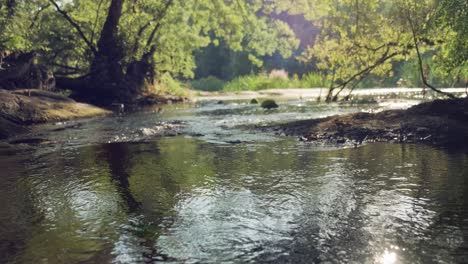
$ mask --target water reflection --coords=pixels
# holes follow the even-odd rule
[[[460,263],[468,257],[468,185],[465,178],[468,173],[468,154],[416,145],[372,144],[356,149],[331,149],[318,151],[288,139],[272,142],[233,145],[213,144],[189,138],[173,137],[142,143],[117,143],[63,149],[59,152],[34,154],[0,159],[1,168],[8,168],[0,187],[3,204],[0,213],[0,261],[10,263],[71,263],[90,262],[94,263],[189,262],[212,263],[228,262],[345,263]]]
[[[397,263],[397,253],[392,251],[390,251],[387,249],[386,248],[384,252],[380,258],[378,259],[378,263],[381,264],[392,264]]]
[[[139,203],[135,199],[130,191],[129,186],[129,178],[130,176],[128,170],[131,166],[130,162],[130,158],[132,154],[129,149],[129,144],[121,143],[111,143],[103,145],[99,148],[99,152],[98,159],[107,162],[110,171],[111,181],[116,185],[118,192],[122,195],[122,199],[126,204],[129,212],[135,212],[139,207]]]

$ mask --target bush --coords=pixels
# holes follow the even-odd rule
[[[250,75],[238,77],[227,83],[224,87],[224,91],[242,91],[246,90],[255,91],[267,89],[280,88],[292,88],[293,86],[291,80],[287,79],[277,78],[270,78],[264,75]]]
[[[225,84],[224,91],[242,91],[246,90],[255,91],[267,89],[296,88],[308,88],[327,87],[327,80],[325,76],[321,74],[315,73],[310,73],[304,76],[300,80],[296,74],[293,78],[287,78],[287,73],[283,70],[273,70],[268,76],[264,74],[260,75],[254,75],[240,76]]]
[[[156,82],[156,84],[152,87],[152,91],[149,92],[154,92],[160,94],[168,94],[178,96],[187,96],[188,92],[187,88],[180,82],[174,79],[173,78],[170,73],[164,73]]]
[[[288,78],[288,72],[284,71],[286,70],[280,69],[281,70],[273,69],[268,76],[271,79],[282,79],[287,80]]]
[[[225,82],[213,76],[209,76],[209,77],[196,80],[192,81],[190,84],[192,88],[196,90],[207,91],[218,91],[223,90],[223,88],[225,84]]]
[[[305,74],[302,78],[301,83],[302,83],[301,87],[304,88],[321,88],[329,86],[328,83],[326,76],[324,74],[311,72],[312,73]]]

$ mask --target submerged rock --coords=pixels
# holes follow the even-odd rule
[[[142,136],[146,137],[150,137],[171,136],[175,136],[180,134],[180,130],[184,127],[184,123],[176,121],[174,122],[164,122],[158,123],[152,127],[148,128],[141,128],[138,133]]]
[[[259,103],[257,99],[253,98],[252,100],[251,98],[250,104],[258,104]]]
[[[261,103],[261,107],[266,109],[270,109],[277,108],[279,107],[274,100],[268,99],[266,100],[265,100]]]

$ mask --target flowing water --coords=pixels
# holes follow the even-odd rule
[[[281,121],[311,118],[363,110],[375,112],[392,104],[318,104],[314,102],[288,100],[280,103],[279,110],[265,111],[256,106],[236,101],[220,104],[208,101],[190,105],[176,105],[117,116],[39,127],[27,137],[39,139],[30,144],[19,144],[16,150],[0,149],[0,263],[329,263],[468,263],[468,152],[420,145],[377,143],[354,148],[310,145],[291,138],[261,133],[238,125],[260,125]],[[181,127],[177,136],[153,137],[144,130],[161,124],[166,121]],[[404,101],[407,106],[414,102]]]

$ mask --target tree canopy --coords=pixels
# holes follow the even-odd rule
[[[451,75],[455,78],[468,77],[466,70],[468,58],[466,54],[468,35],[466,31],[467,12],[466,2],[427,0],[423,1],[407,0],[390,1],[376,0],[360,0],[344,1],[334,1],[328,14],[320,20],[321,34],[317,39],[315,44],[307,49],[301,59],[306,61],[315,60],[318,69],[326,73],[330,83],[330,90],[327,100],[335,99],[339,92],[345,88],[353,89],[365,78],[371,74],[379,76],[392,77],[395,73],[395,65],[410,60],[419,61],[422,81],[425,85],[435,89],[425,78],[429,71],[445,77]],[[431,63],[431,68],[424,62],[422,56],[426,56]],[[338,92],[333,94],[335,88],[339,88]],[[452,12],[458,13],[452,17]]]
[[[326,75],[330,87],[329,100],[334,99],[345,88],[356,88],[368,75],[392,78],[406,65],[411,62],[418,67],[422,82],[425,86],[436,88],[430,84],[434,76],[460,83],[468,78],[468,3],[463,0],[289,0],[274,1],[262,0],[0,0],[0,50],[9,52],[20,51],[36,51],[40,62],[52,68],[59,84],[94,97],[105,95],[121,99],[138,93],[155,79],[165,76],[187,79],[193,78],[201,50],[216,54],[214,60],[225,57],[224,51],[234,54],[242,63],[237,63],[237,67],[242,67],[246,64],[261,70],[265,59],[280,55],[284,59],[291,57]],[[300,43],[305,30],[288,20],[292,15],[302,17],[308,23],[302,26],[316,29],[318,35],[308,43]],[[212,63],[214,59],[203,59],[199,63]],[[236,71],[240,73],[249,72],[245,69]]]

